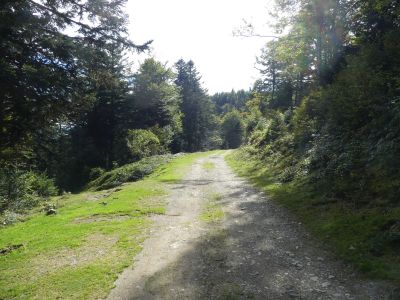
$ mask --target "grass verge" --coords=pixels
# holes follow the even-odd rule
[[[219,203],[217,202],[223,197],[219,194],[215,193],[209,196],[207,201],[200,216],[200,220],[205,221],[203,222],[211,223],[220,221],[224,217],[224,213]]]
[[[209,155],[211,153],[194,153],[180,156],[174,159],[143,180],[128,184],[112,190],[97,192],[87,192],[52,199],[58,203],[57,215],[46,216],[41,212],[32,213],[27,221],[0,228],[0,299],[98,299],[106,297],[118,275],[123,269],[131,264],[134,256],[140,251],[142,242],[152,221],[147,217],[151,214],[161,214],[165,212],[165,204],[163,200],[165,182],[175,182],[180,180],[193,161],[200,157]]]
[[[286,183],[279,183],[274,176],[270,168],[260,161],[241,150],[236,150],[225,157],[227,162],[238,175],[249,178],[255,185],[267,193],[274,200],[296,214],[310,231],[327,245],[343,260],[352,264],[370,278],[385,279],[400,285],[400,255],[399,250],[400,233],[396,227],[396,223],[400,218],[400,208],[388,209],[384,207],[367,207],[355,210],[347,207],[339,202],[325,202],[322,194],[297,181]]]

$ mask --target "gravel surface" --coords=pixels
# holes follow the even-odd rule
[[[155,224],[148,239],[144,243],[142,252],[135,258],[135,262],[120,275],[108,299],[364,299],[398,299],[390,296],[390,287],[384,283],[365,280],[353,270],[339,261],[307,233],[300,222],[284,209],[273,203],[268,197],[251,186],[247,181],[236,176],[226,164],[222,154],[207,157],[197,161],[179,184],[171,184],[166,215],[153,216]],[[218,202],[225,214],[223,221],[208,223],[202,222],[199,216],[212,195],[219,195]],[[204,161],[214,163],[215,168],[203,168]]]

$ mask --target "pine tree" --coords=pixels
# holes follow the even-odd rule
[[[183,114],[183,129],[182,142],[181,144],[182,150],[192,152],[202,150],[207,146],[207,142],[212,124],[213,108],[212,104],[205,91],[201,86],[200,82],[201,78],[192,61],[185,62],[185,61],[181,59],[175,65],[177,72],[175,83],[179,87],[182,101],[181,106],[181,110]]]
[[[148,45],[136,46],[127,37],[127,18],[123,11],[125,1],[117,0],[106,1],[94,0],[47,0],[43,1],[25,0],[4,0],[0,5],[0,151],[10,147],[29,143],[33,134],[46,127],[70,120],[74,120],[94,102],[98,83],[107,80],[109,71],[104,63],[114,47],[142,50]]]

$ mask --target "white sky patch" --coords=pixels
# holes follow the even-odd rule
[[[265,24],[269,21],[268,10],[273,4],[273,0],[150,0],[128,0],[127,11],[130,17],[130,29],[131,39],[138,44],[150,40],[155,40],[152,44],[152,55],[157,59],[171,66],[181,58],[187,60],[192,59],[202,77],[203,85],[211,93],[250,88],[254,82],[259,76],[258,72],[254,67],[256,56],[260,55],[260,50],[268,40],[264,38],[250,38],[234,37],[232,31],[242,24],[242,18],[251,21],[264,34],[269,32]],[[142,62],[146,56],[142,54],[138,59]]]

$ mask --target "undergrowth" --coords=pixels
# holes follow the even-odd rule
[[[156,169],[170,161],[173,157],[173,155],[168,154],[166,155],[159,155],[148,157],[136,162],[129,164],[123,166],[104,173],[97,178],[93,180],[87,184],[87,189],[92,190],[102,190],[111,188],[116,187],[124,183],[129,182],[133,182],[139,180],[155,171]]]

